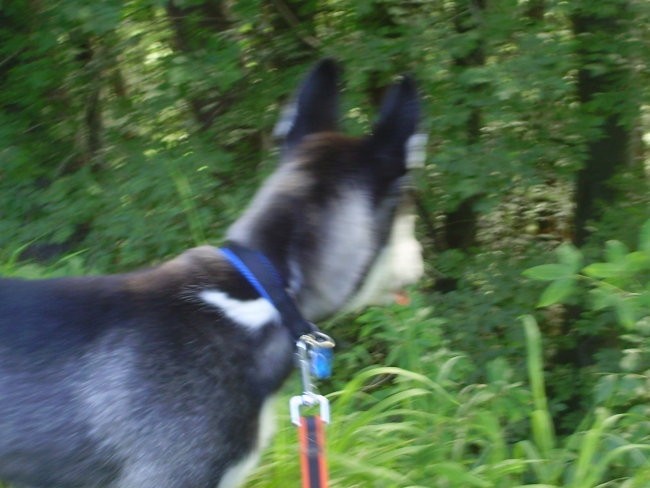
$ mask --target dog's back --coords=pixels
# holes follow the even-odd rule
[[[239,485],[269,438],[269,404],[292,369],[295,335],[276,306],[261,294],[258,286],[219,249],[206,246],[190,250],[155,268],[122,275],[30,281],[0,280],[0,478],[34,487],[106,487],[135,488],[210,487],[231,488]],[[264,257],[304,316],[311,320],[332,314],[351,301],[391,239],[405,172],[406,142],[415,129],[417,102],[413,85],[408,79],[395,86],[384,104],[373,135],[358,140],[335,134],[337,69],[331,61],[324,61],[311,73],[298,96],[297,105],[286,139],[282,166],[266,183],[246,212],[228,233],[229,240]],[[405,259],[412,264],[419,259],[419,249],[411,247]],[[406,282],[418,278],[411,265]]]
[[[291,351],[288,345],[268,351],[257,343],[262,337],[248,338],[222,311],[203,302],[196,293],[208,289],[218,289],[244,301],[255,293],[239,274],[228,267],[216,249],[207,247],[191,250],[156,269],[125,275],[57,279],[38,281],[1,280],[0,363],[0,472],[7,479],[32,486],[110,486],[118,479],[117,486],[187,486],[183,480],[192,479],[199,486],[215,486],[231,460],[245,457],[257,446],[258,414],[267,396],[278,388],[291,367]],[[222,464],[198,468],[201,459],[223,459]],[[266,364],[260,364],[258,353],[265,354]]]

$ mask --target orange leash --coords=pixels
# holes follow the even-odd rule
[[[323,422],[319,415],[300,417],[299,435],[301,455],[302,488],[327,488],[328,484],[328,473],[325,454],[325,448],[324,427]]]
[[[300,460],[302,479],[302,488],[328,488],[328,472],[325,453],[325,444],[324,425],[330,422],[329,401],[323,396],[316,393],[312,379],[312,375],[320,379],[328,377],[331,372],[331,350],[334,346],[334,340],[319,331],[311,334],[302,336],[297,343],[297,351],[303,386],[303,394],[290,398],[290,410],[292,423],[298,427],[298,432],[300,448]],[[301,407],[319,407],[319,415],[301,415]]]

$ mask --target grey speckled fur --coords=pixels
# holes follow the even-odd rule
[[[20,486],[63,488],[94,487],[135,488],[234,488],[240,484],[270,437],[271,399],[292,371],[294,343],[275,312],[214,247],[194,248],[159,266],[127,274],[35,280],[0,279],[0,478]],[[337,312],[357,294],[376,263],[393,263],[389,287],[415,280],[421,271],[421,257],[409,226],[403,236],[394,231],[403,189],[407,141],[415,131],[419,105],[413,83],[408,77],[391,87],[371,136],[352,138],[336,133],[338,68],[332,60],[323,60],[313,69],[297,94],[291,120],[287,121],[281,164],[227,235],[231,240],[264,253],[284,276],[300,310],[311,321]],[[396,258],[378,259],[401,237],[410,240]],[[366,291],[363,302],[374,301]]]

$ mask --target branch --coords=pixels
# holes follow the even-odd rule
[[[304,44],[313,49],[319,49],[323,44],[314,36],[303,34],[301,33],[300,22],[299,18],[295,15],[288,5],[281,0],[272,0],[273,5],[275,6],[277,11],[280,15],[291,28],[294,29],[297,36]]]

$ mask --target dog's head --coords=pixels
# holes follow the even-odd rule
[[[284,139],[280,166],[259,191],[248,210],[230,229],[228,238],[264,252],[285,276],[303,314],[313,321],[350,306],[356,307],[372,303],[385,302],[398,290],[415,281],[423,273],[420,247],[414,236],[414,217],[404,212],[409,139],[415,134],[419,111],[417,92],[413,81],[406,76],[388,90],[371,134],[356,139],[337,132],[338,110],[338,67],[331,59],[319,63],[307,77],[281,123]]]

